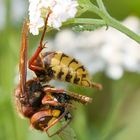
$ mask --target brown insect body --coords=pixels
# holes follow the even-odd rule
[[[53,52],[45,53],[45,55],[41,57],[40,53],[43,48],[42,43],[43,38],[45,34],[46,29],[45,25],[44,29],[40,43],[40,44],[37,50],[33,56],[29,61],[28,65],[30,69],[34,71],[36,73],[37,77],[30,80],[26,81],[27,73],[27,52],[28,30],[28,26],[27,21],[26,21],[23,26],[22,36],[22,40],[20,52],[20,59],[19,68],[20,76],[20,80],[19,84],[15,90],[15,100],[17,109],[22,115],[30,120],[31,126],[37,129],[45,132],[48,133],[48,136],[52,136],[56,134],[58,134],[69,124],[71,120],[71,116],[69,112],[69,109],[73,108],[73,103],[72,105],[71,101],[77,101],[83,104],[89,103],[93,100],[89,97],[85,96],[76,94],[69,91],[65,91],[64,89],[58,89],[46,84],[46,82],[52,79],[53,78],[60,79],[66,81],[66,77],[62,78],[57,77],[61,75],[59,71],[65,70],[64,74],[72,74],[72,72],[78,73],[78,68],[76,71],[74,64],[74,68],[71,64],[73,63],[70,62],[70,65],[65,64],[67,63],[62,64],[62,59],[56,59],[60,54],[64,56],[64,54],[63,53]],[[65,118],[66,122],[66,124],[56,132],[51,135],[48,132],[49,129],[57,123],[64,118]],[[82,75],[87,73],[84,67],[80,73]],[[50,67],[54,72],[58,73],[56,75],[52,74],[49,71]],[[57,65],[56,65],[56,61],[57,61],[61,64]],[[49,16],[49,13],[46,19],[46,23]],[[58,65],[58,70],[54,69],[53,68],[57,67]],[[73,58],[71,58],[66,56],[66,58],[71,59]],[[76,62],[74,59],[70,61]],[[81,68],[83,67],[81,64]],[[79,62],[78,65],[80,65]],[[75,78],[74,75],[73,78]],[[68,79],[71,80],[71,78]],[[62,68],[65,67],[64,69]],[[85,77],[87,76],[82,76]]]
[[[92,99],[86,96],[81,95],[69,92],[70,91],[63,91],[60,89],[56,89],[48,85],[42,86],[39,81],[34,79],[35,80],[30,80],[26,82],[26,87],[25,91],[28,96],[20,97],[21,93],[20,86],[17,87],[15,91],[15,98],[17,109],[21,115],[30,119],[31,125],[33,127],[38,130],[44,131],[47,132],[49,128],[64,117],[67,122],[67,124],[63,127],[65,128],[70,122],[72,118],[70,112],[68,111],[68,107],[72,108],[72,104],[71,101],[75,101],[79,102],[83,104],[89,103],[93,100]],[[64,128],[62,128],[59,130],[51,135],[48,133],[49,136],[52,136],[56,134],[62,130]]]
[[[49,100],[53,101],[54,99],[58,101],[62,106],[63,103],[63,106],[68,103],[68,104],[72,104],[71,103],[70,101],[74,101],[79,102],[83,104],[91,103],[92,101],[93,100],[89,97],[83,95],[72,93],[74,92],[64,91],[60,91],[63,89],[56,89],[52,87],[49,85],[42,86],[38,80],[30,80],[26,82],[26,90],[25,88],[26,94],[29,96],[20,97],[21,92],[19,84],[17,87],[15,91],[15,96],[16,102],[18,109],[18,110],[22,115],[26,117],[30,117],[41,108],[42,110],[44,107],[46,108],[46,104],[42,102],[44,101],[43,100],[47,101]],[[49,92],[47,91],[48,89],[53,91]],[[48,104],[52,106],[54,105],[55,107],[55,104]],[[44,105],[42,104],[45,104],[45,106]],[[58,92],[55,92],[56,91]]]

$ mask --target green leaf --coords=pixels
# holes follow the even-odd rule
[[[102,24],[94,24],[92,25],[81,25],[75,26],[72,28],[73,30],[78,32],[85,31],[93,31],[99,28],[105,26]]]

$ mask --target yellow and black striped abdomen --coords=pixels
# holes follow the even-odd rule
[[[71,57],[61,52],[49,52],[44,58],[44,65],[46,69],[46,73],[48,71],[51,71],[51,75],[50,75],[52,79],[57,79],[62,81],[66,81],[72,83],[82,86],[89,87],[97,87],[98,84],[95,84],[91,82],[87,71],[83,65],[74,58]],[[48,73],[49,76],[49,72]]]

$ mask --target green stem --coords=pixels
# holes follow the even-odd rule
[[[102,1],[103,0],[97,0],[97,2],[99,6],[99,7],[102,11],[103,16],[102,17],[107,23],[108,25],[116,29],[125,34],[137,42],[140,43],[140,36],[139,35],[135,33],[131,30],[125,26],[115,19],[109,15]]]
[[[107,15],[109,15],[106,9],[106,8],[103,3],[102,0],[97,0],[97,5],[98,3],[99,9],[100,9]]]
[[[109,21],[108,25],[116,29],[130,37],[130,38],[134,40],[138,43],[140,44],[140,36],[125,26],[115,19],[111,17],[109,18],[110,22]]]
[[[74,18],[72,19],[71,19],[64,23],[64,25],[71,24],[90,24],[94,25],[95,24],[102,25],[106,25],[106,22],[105,21],[101,19],[97,19],[85,18]]]
[[[118,21],[110,16],[106,10],[106,9],[102,1],[103,0],[97,0],[97,2],[99,6],[99,8],[98,8],[93,4],[91,3],[87,5],[89,6],[87,6],[89,11],[93,12],[100,16],[106,23],[106,25],[108,25],[116,29],[130,37],[132,39],[139,43],[140,43],[140,36],[128,28],[126,27]]]

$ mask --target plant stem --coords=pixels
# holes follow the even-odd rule
[[[102,25],[106,25],[106,22],[105,21],[101,19],[97,19],[85,18],[74,18],[69,20],[65,23],[63,24],[65,25],[74,23],[72,24],[89,24],[94,25],[95,24]]]
[[[140,44],[140,36],[125,26],[115,19],[111,17],[110,18],[109,20],[111,21],[107,24],[110,26],[116,29],[130,37],[130,38],[134,40],[138,43]]]
[[[109,15],[102,1],[103,0],[97,0],[97,2],[99,6],[99,7],[102,11],[103,13],[101,14],[105,15],[101,18],[105,18],[104,19],[107,23],[108,25],[116,29],[125,34],[137,42],[140,43],[140,36],[139,35],[135,33],[131,30],[115,19]]]
[[[139,43],[140,43],[140,35],[137,34],[122,24],[122,23],[110,16],[105,7],[102,1],[103,0],[97,0],[97,3],[99,7],[96,6],[90,2],[87,2],[87,4],[83,4],[82,6],[87,8],[90,11],[94,13],[95,13],[103,19],[98,21],[100,21],[105,25],[111,26],[112,27],[116,29],[130,37],[132,39]],[[74,23],[79,23],[94,24],[94,21],[96,24],[96,20],[95,22],[93,19],[88,19],[84,18],[86,19],[75,19]],[[93,22],[91,21],[93,20]],[[98,22],[97,23],[98,25]]]

